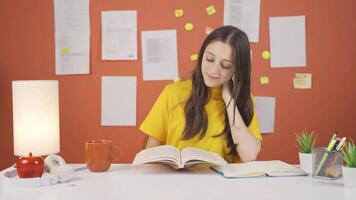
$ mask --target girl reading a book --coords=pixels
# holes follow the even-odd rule
[[[254,99],[250,91],[251,64],[250,49],[248,38],[244,32],[233,26],[223,26],[210,33],[202,44],[198,57],[197,65],[187,80],[179,80],[167,85],[159,96],[139,129],[149,136],[145,148],[161,145],[172,145],[180,149],[187,147],[193,147],[208,151],[217,153],[229,162],[243,162],[255,160],[261,148],[261,136],[256,112]]]

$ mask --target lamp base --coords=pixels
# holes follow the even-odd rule
[[[44,169],[44,159],[40,156],[32,156],[32,153],[30,153],[28,157],[19,157],[16,162],[16,167],[18,175],[21,178],[26,178],[41,177],[43,173]]]

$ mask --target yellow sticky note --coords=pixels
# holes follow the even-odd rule
[[[295,89],[311,89],[312,87],[312,74],[310,73],[296,73],[294,78],[293,79],[293,85]]]
[[[185,25],[185,29],[188,31],[194,30],[192,29],[194,28],[192,23],[186,23]]]
[[[213,30],[215,30],[209,27],[205,27],[205,32],[208,36]]]
[[[64,55],[71,53],[70,52],[70,48],[61,48],[61,54]]]
[[[264,85],[265,84],[269,84],[269,77],[265,76],[261,77],[260,78],[260,83]]]
[[[206,10],[209,16],[210,14],[210,16],[216,13],[216,10],[214,5],[212,5],[208,7],[207,6]]]
[[[178,19],[178,17],[182,17],[184,15],[184,11],[181,9],[176,9],[175,11],[175,15]]]
[[[270,58],[270,52],[266,50],[262,52],[262,56],[264,60],[265,59],[266,60]]]
[[[194,54],[190,56],[191,61],[196,61],[198,58],[198,54]]]

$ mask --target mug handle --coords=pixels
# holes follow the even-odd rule
[[[121,157],[123,153],[121,148],[117,146],[113,145],[115,146],[112,146],[112,161],[118,161],[120,157]]]

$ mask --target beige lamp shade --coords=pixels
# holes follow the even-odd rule
[[[28,156],[30,152],[35,156],[46,155],[53,153],[58,153],[60,149],[59,120],[59,103],[58,80],[21,80],[21,81],[12,81],[13,107],[13,122],[14,144],[14,154],[18,156]]]

